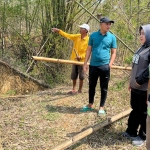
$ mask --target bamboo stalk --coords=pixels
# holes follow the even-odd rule
[[[72,64],[79,65],[83,65],[84,62],[75,61],[69,60],[59,59],[44,57],[32,56],[34,60],[42,61],[51,62],[57,63]],[[115,69],[128,70],[130,71],[131,69],[131,67],[116,66],[112,66],[111,70],[112,69]],[[89,66],[89,63],[88,64]]]
[[[62,150],[67,148],[76,143],[76,142],[89,135],[110,124],[128,115],[131,111],[131,109],[129,109],[112,117],[107,119],[107,120],[101,123],[99,123],[95,125],[94,126],[89,128],[78,134],[70,138],[70,139],[63,142],[59,145],[53,148],[52,150]]]
[[[75,2],[80,6],[89,14],[95,19],[99,22],[98,18],[97,18],[89,11],[79,2],[78,2],[75,0],[73,1]],[[133,53],[135,52],[124,42],[124,41],[110,30],[110,32],[114,34],[119,41]]]
[[[48,37],[42,46],[37,54],[37,56],[40,55],[40,54],[42,51],[45,45],[49,39],[49,37]],[[34,64],[34,60],[33,60],[30,65],[26,71],[26,73],[28,73],[30,69],[33,65]]]
[[[99,22],[99,19],[97,18],[88,10],[79,2],[75,0],[73,1],[75,2],[80,6],[89,14],[95,19]],[[114,34],[119,41],[133,53],[135,52],[122,40],[122,39],[116,35],[110,30],[110,32]]]

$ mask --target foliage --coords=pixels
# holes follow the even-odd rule
[[[70,33],[76,33],[78,29],[78,25],[84,23],[89,23],[92,32],[99,29],[99,24],[93,16],[108,16],[114,20],[115,20],[115,24],[112,27],[112,32],[117,35],[118,41],[117,64],[128,65],[131,63],[131,58],[134,52],[139,46],[138,34],[140,24],[146,24],[150,21],[148,15],[149,11],[148,7],[149,1],[126,0],[126,1],[121,0],[89,1],[91,0],[80,1],[81,7],[76,1],[66,0],[26,0],[22,1],[18,0],[7,0],[3,1],[0,1],[0,22],[1,36],[0,41],[1,45],[0,50],[0,58],[10,63],[10,64],[24,72],[26,72],[29,67],[28,73],[35,77],[43,80],[48,83],[52,85],[56,82],[63,82],[64,78],[65,69],[64,65],[52,64],[48,65],[44,63],[40,65],[40,62],[33,63],[33,65],[31,65],[33,60],[31,59],[33,55],[39,55],[47,57],[51,57],[65,59],[69,59],[71,51],[72,43],[57,34],[52,33],[51,30],[52,27],[56,27]],[[43,44],[45,46],[42,48]],[[30,64],[31,66],[29,69]]]
[[[6,95],[15,95],[16,93],[16,91],[15,90],[11,90],[7,92]]]

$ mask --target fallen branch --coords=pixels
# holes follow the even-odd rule
[[[34,60],[43,61],[50,62],[59,63],[72,64],[79,65],[83,65],[84,62],[75,61],[69,60],[59,59],[44,57],[32,56]],[[118,69],[125,70],[129,70],[130,72],[131,68],[131,67],[116,66],[112,66],[112,69]],[[89,66],[89,63],[88,64]]]
[[[131,109],[129,109],[112,117],[107,119],[107,120],[101,123],[99,123],[95,125],[94,126],[89,128],[82,132],[74,136],[68,140],[65,141],[59,145],[53,148],[52,150],[62,150],[69,147],[74,144],[78,141],[87,136],[93,133],[106,126],[126,116],[131,112]]]
[[[24,98],[31,97],[31,95],[17,95],[13,96],[5,95],[4,96],[0,96],[0,99],[10,99],[17,98],[15,99],[20,98]]]

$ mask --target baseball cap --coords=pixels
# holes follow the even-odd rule
[[[100,19],[100,23],[110,23],[108,22],[113,23],[114,23],[114,21],[107,17],[104,17]]]
[[[86,29],[89,33],[90,28],[88,24],[83,24],[78,26],[81,28],[82,28]]]

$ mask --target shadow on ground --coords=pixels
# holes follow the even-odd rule
[[[83,107],[78,108],[73,106],[58,106],[46,105],[46,107],[47,111],[52,113],[55,112],[63,113],[70,114],[77,114],[86,113],[93,112],[97,112],[97,110],[95,109],[91,110],[93,111],[82,112],[81,109]]]

